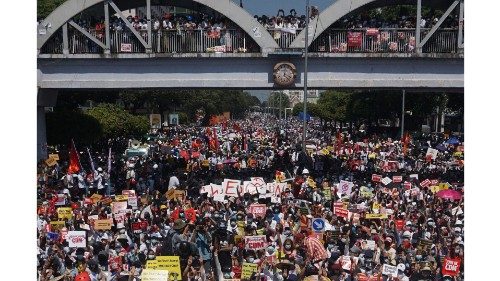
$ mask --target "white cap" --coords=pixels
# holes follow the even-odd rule
[[[305,174],[309,174],[309,173],[308,169],[303,169],[302,173]]]
[[[101,240],[109,240],[109,238],[107,234],[108,233],[104,233],[101,238]]]
[[[153,169],[157,169],[158,167],[157,163],[156,165],[155,163],[153,166]]]
[[[404,231],[403,235],[401,236],[405,237],[409,237],[407,238],[411,237],[411,233],[408,231]]]
[[[103,171],[101,167],[100,166],[97,170],[98,172],[102,172]]]
[[[463,224],[461,220],[457,220],[455,223],[455,225],[463,225]]]
[[[454,230],[456,232],[461,232],[461,228],[459,227],[455,227]]]
[[[401,271],[404,271],[406,267],[404,264],[401,263],[397,265],[397,269]]]

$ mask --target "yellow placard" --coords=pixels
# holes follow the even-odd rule
[[[112,222],[113,223],[111,219],[104,219],[100,220],[95,220],[94,223],[94,229],[97,230],[110,230],[112,226]]]
[[[439,190],[445,190],[449,189],[449,186],[451,186],[447,183],[439,183]]]
[[[146,263],[146,269],[157,269],[158,267],[158,261],[156,260],[147,260]]]
[[[257,271],[257,264],[253,263],[243,262],[242,267],[242,271],[241,278],[249,278],[251,277],[253,273]]]
[[[144,281],[163,281],[168,280],[169,276],[169,272],[165,270],[159,270],[151,269],[147,268],[149,269],[144,269],[141,274],[141,280]]]
[[[99,194],[96,193],[94,194],[89,198],[92,200],[93,204],[95,204],[101,200],[103,196]]]
[[[171,189],[167,191],[166,194],[167,199],[170,200],[174,199],[175,195],[175,189]]]
[[[157,256],[156,259],[158,265],[158,269],[162,269],[166,270],[170,273],[169,280],[173,280],[175,275],[177,275],[179,281],[181,277],[181,272],[179,256]]]
[[[438,186],[432,186],[431,185],[430,190],[432,193],[436,193],[436,192],[440,191],[440,187]]]
[[[47,165],[47,166],[51,167],[57,164],[57,161],[56,160],[52,158],[49,158],[45,160],[45,162]]]
[[[115,201],[119,202],[122,201],[127,201],[128,199],[128,195],[115,195]]]
[[[379,210],[381,208],[381,204],[376,202],[374,202],[372,208],[374,210]]]
[[[49,157],[47,158],[51,158],[57,161],[61,160],[60,159],[58,154],[49,154]]]
[[[73,216],[72,209],[69,207],[59,207],[61,208],[57,208],[58,218],[61,219],[71,219]]]
[[[50,224],[52,231],[58,231],[62,229],[64,226],[65,228],[65,222],[63,221],[51,221]]]
[[[388,218],[387,214],[365,214],[365,219],[386,219]]]

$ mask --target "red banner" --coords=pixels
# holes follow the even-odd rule
[[[335,208],[335,215],[341,217],[343,217],[347,219],[348,218],[348,214],[350,212],[346,209],[340,208]]]
[[[361,47],[362,39],[362,33],[360,32],[348,32],[348,47],[354,47],[359,48]]]
[[[380,182],[382,178],[382,177],[381,175],[373,174],[372,175],[372,181],[376,182]]]
[[[459,258],[454,259],[446,258],[445,257],[442,268],[442,272],[443,276],[446,275],[453,276],[457,276],[460,270],[460,262],[461,262]]]
[[[399,231],[403,229],[405,223],[404,220],[396,220],[395,225],[396,223],[396,229]]]
[[[405,181],[403,185],[406,190],[412,189],[411,188],[411,182],[409,182]]]
[[[248,250],[258,250],[263,249],[267,247],[267,243],[266,236],[264,235],[260,235],[258,236],[246,236],[245,239],[245,248]]]
[[[402,181],[402,176],[393,176],[392,180],[393,180],[394,183],[401,183]]]
[[[428,179],[425,180],[420,183],[421,188],[422,187],[428,187],[431,183],[432,182]]]

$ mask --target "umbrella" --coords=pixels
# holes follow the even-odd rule
[[[458,139],[456,137],[452,137],[446,142],[449,144],[455,145],[460,143]]]
[[[460,192],[453,190],[449,189],[447,190],[442,190],[436,193],[436,197],[437,196],[444,199],[459,200],[462,198],[462,194]]]

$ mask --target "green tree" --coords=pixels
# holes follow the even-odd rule
[[[98,120],[102,127],[103,133],[103,137],[108,138],[112,138],[120,136],[133,136],[138,137],[143,135],[149,131],[149,120],[144,116],[139,116],[133,115],[126,111],[112,104],[99,104],[98,106],[90,109],[86,112],[86,114]]]
[[[268,104],[276,108],[280,108],[280,97],[281,99],[281,108],[283,112],[285,107],[286,108],[290,107],[290,101],[288,96],[282,92],[280,91],[276,91],[278,92],[272,92],[269,97],[268,100]]]
[[[38,0],[37,3],[37,17],[41,19],[45,18],[53,11],[59,6],[67,0]]]
[[[46,116],[47,143],[50,145],[54,145],[61,144],[66,145],[70,143],[71,139],[76,139],[78,143],[86,145],[91,144],[99,140],[103,135],[102,127],[97,119],[87,114],[83,113],[78,110],[58,109],[56,107],[56,111],[47,113]]]

